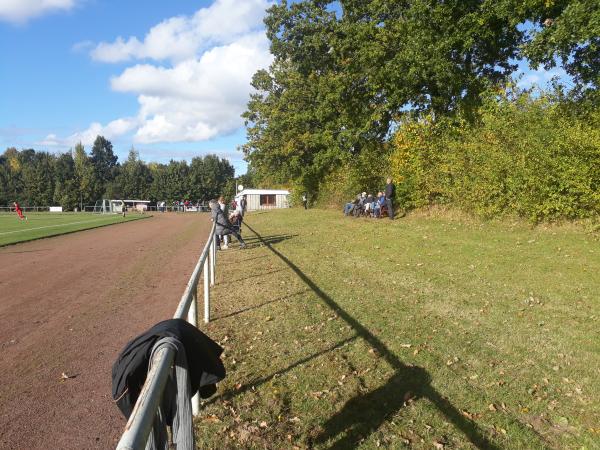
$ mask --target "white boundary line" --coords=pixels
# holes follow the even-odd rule
[[[106,219],[107,218],[102,218],[104,219],[98,219],[82,221],[66,223],[61,224],[44,226],[40,227],[30,228],[21,230],[17,230],[6,232],[0,233],[0,236],[16,233],[24,232],[55,227],[59,227],[73,225],[78,224],[89,223],[99,221]],[[113,217],[108,217],[111,218]]]

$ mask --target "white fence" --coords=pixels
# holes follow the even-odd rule
[[[117,446],[117,450],[144,450],[151,429],[156,412],[161,401],[165,386],[172,369],[175,353],[171,348],[163,348],[156,353],[153,358],[150,371],[120,440]],[[190,323],[197,327],[197,289],[202,274],[203,280],[204,320],[207,324],[210,319],[210,288],[215,282],[216,251],[215,240],[215,225],[213,224],[207,241],[187,285],[173,318],[186,319]],[[192,398],[192,409],[194,416],[199,413],[199,393]]]

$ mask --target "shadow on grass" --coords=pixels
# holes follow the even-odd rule
[[[304,290],[296,292],[290,294],[267,301],[259,304],[250,306],[227,314],[212,319],[212,321],[215,321],[227,318],[253,310],[260,308],[264,306],[278,302],[287,300],[293,297],[310,291],[307,290]]]
[[[272,246],[270,242],[264,241],[258,232],[246,224],[247,228],[272,252],[277,256],[317,295],[342,319],[355,330],[358,336],[365,340],[394,370],[394,375],[388,379],[385,385],[364,395],[360,395],[348,401],[341,410],[329,419],[323,426],[323,431],[314,439],[314,443],[322,444],[334,439],[343,434],[330,448],[334,449],[353,448],[359,440],[366,437],[380,427],[386,419],[401,409],[404,404],[409,391],[418,397],[428,399],[477,448],[495,450],[499,448],[487,439],[476,424],[464,417],[458,409],[431,386],[431,377],[425,369],[405,364],[378,338],[323,291],[288,258]]]
[[[233,283],[237,283],[246,280],[254,278],[261,277],[273,274],[279,272],[283,271],[286,269],[282,268],[278,269],[267,272],[263,272],[254,274],[239,278],[233,279],[226,279],[216,284],[221,285],[225,285]]]
[[[254,248],[263,245],[277,244],[277,243],[297,237],[298,235],[281,234],[279,235],[275,235],[267,236],[262,239],[256,237],[252,237],[244,238],[248,248]],[[244,227],[251,228],[246,225],[245,224]]]

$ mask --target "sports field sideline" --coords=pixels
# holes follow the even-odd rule
[[[0,214],[0,246],[74,232],[92,228],[135,220],[151,216],[135,214],[124,216],[111,214],[103,215],[88,213],[54,213],[43,212],[39,213],[27,213],[28,221],[21,221],[14,213],[4,213]]]

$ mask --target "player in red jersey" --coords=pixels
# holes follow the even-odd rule
[[[15,201],[13,204],[16,212],[20,220],[24,220],[28,221],[28,219],[27,217],[23,215],[23,212],[19,204]]]

